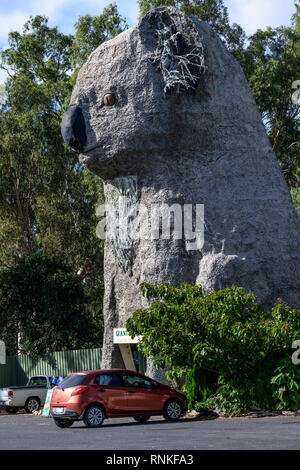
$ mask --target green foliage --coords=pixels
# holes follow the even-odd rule
[[[5,102],[5,88],[4,84],[0,84],[0,106],[4,104]]]
[[[9,34],[9,48],[1,52],[1,66],[8,71],[9,77],[6,83],[7,97],[6,105],[0,115],[0,211],[0,260],[2,265],[11,266],[20,255],[34,252],[41,243],[43,235],[38,223],[39,212],[38,208],[44,200],[43,208],[48,214],[47,230],[56,223],[48,212],[54,201],[65,201],[72,197],[75,186],[73,169],[77,158],[65,149],[60,134],[61,107],[68,97],[71,90],[67,73],[71,66],[69,57],[72,38],[58,33],[57,29],[48,27],[46,18],[38,16],[33,18],[24,25],[23,34],[13,32]]]
[[[25,23],[22,33],[10,32],[8,39],[8,47],[1,52],[1,67],[9,73],[4,90],[1,86],[0,109],[0,266],[9,268],[17,265],[20,257],[38,252],[50,256],[54,255],[72,267],[74,273],[79,273],[85,294],[89,299],[89,310],[101,325],[102,321],[103,273],[103,243],[96,236],[97,219],[95,213],[96,206],[104,200],[103,187],[99,179],[86,172],[78,162],[78,157],[63,144],[60,128],[62,116],[68,105],[76,74],[73,68],[85,60],[88,53],[102,42],[119,33],[125,25],[115,5],[109,5],[101,15],[94,17],[88,16],[79,18],[75,36],[61,34],[56,27],[50,28],[46,17],[36,16]]]
[[[299,371],[295,370],[296,366],[292,362],[292,342],[300,338],[300,310],[292,309],[281,300],[274,306],[271,313],[264,311],[254,295],[236,286],[215,292],[202,293],[202,287],[183,284],[178,288],[167,285],[156,286],[143,283],[141,286],[142,294],[152,302],[149,310],[137,310],[127,322],[127,328],[131,336],[142,335],[143,340],[139,347],[144,354],[152,356],[157,367],[168,368],[167,374],[170,379],[186,376],[185,388],[190,408],[198,402],[198,407],[222,408],[226,414],[239,414],[253,405],[273,409],[283,406],[294,409],[297,397],[295,387]],[[277,380],[282,380],[286,388],[284,393],[273,387]],[[278,379],[279,374],[283,374],[283,378]]]
[[[275,370],[274,375],[271,380],[274,389],[273,396],[277,403],[276,407],[278,410],[287,409],[296,410],[300,408],[300,392],[299,388],[300,378],[300,367],[293,364],[289,357],[283,357]]]
[[[205,403],[212,394],[216,389],[217,374],[201,368],[196,364],[186,375],[184,388],[188,401],[188,405],[189,409],[192,409],[195,403]],[[206,408],[205,404],[202,408]]]
[[[300,218],[300,191],[299,189],[297,190],[294,188],[291,189],[291,194],[293,202],[295,206],[297,212]]]
[[[283,173],[288,184],[291,188],[298,187],[300,179],[300,102],[296,104],[292,102],[293,84],[300,76],[300,48],[296,46],[300,43],[300,31],[292,27],[282,27],[274,29],[259,30],[250,38],[249,45],[240,61],[247,77],[258,107],[260,111],[270,139],[271,144],[280,163]]]
[[[170,6],[179,8],[178,7],[179,2],[175,0],[139,0],[140,18],[141,18],[147,14],[150,10],[157,8]]]
[[[80,17],[75,26],[76,32],[73,48],[73,59],[75,67],[81,67],[87,59],[90,53],[95,49],[103,42],[114,37],[123,31],[128,28],[125,18],[121,17],[118,12],[117,5],[113,3],[104,8],[101,15],[92,17],[90,14]]]
[[[8,354],[12,355],[17,354],[19,348],[18,343],[18,334],[21,339],[21,349],[22,353],[39,354],[62,350],[98,347],[102,338],[102,330],[96,323],[86,307],[88,300],[84,293],[81,279],[77,275],[72,273],[72,269],[54,258],[50,258],[39,254],[22,257],[15,267],[0,271],[0,325],[1,339],[5,341]]]

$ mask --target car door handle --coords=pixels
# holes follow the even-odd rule
[[[129,390],[128,393],[135,393],[135,391]]]
[[[105,392],[105,390],[103,389],[97,389],[98,392]]]

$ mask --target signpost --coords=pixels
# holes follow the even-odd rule
[[[142,338],[141,336],[133,338],[130,336],[126,328],[114,328],[113,333],[113,340],[114,344],[118,344],[126,369],[136,371],[136,368],[134,362],[130,345],[132,344],[136,344],[140,342]]]

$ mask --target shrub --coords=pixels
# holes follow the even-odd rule
[[[178,288],[167,285],[156,286],[143,283],[141,287],[143,295],[151,301],[150,309],[137,310],[127,322],[127,327],[131,336],[142,335],[143,340],[139,347],[144,354],[153,356],[155,367],[169,368],[166,374],[169,379],[186,376],[185,389],[190,410],[197,404],[198,408],[221,408],[227,415],[240,414],[254,405],[268,409],[299,408],[299,377],[300,367],[292,364],[292,342],[300,338],[300,311],[291,308],[280,299],[271,312],[266,312],[259,303],[255,295],[235,286],[215,292],[203,293],[201,286],[192,286],[184,283]]]

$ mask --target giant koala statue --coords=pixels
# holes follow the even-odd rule
[[[208,24],[195,17],[188,17],[171,7],[152,10],[135,26],[99,46],[91,55],[79,73],[68,110],[62,122],[62,133],[66,143],[78,153],[81,164],[104,181],[106,202],[116,211],[117,201],[123,200],[129,212],[138,204],[148,213],[153,206],[204,205],[203,231],[204,240],[192,248],[186,237],[135,237],[118,229],[115,215],[110,216],[113,228],[107,236],[105,248],[105,275],[103,368],[123,367],[123,362],[117,346],[113,344],[113,327],[124,327],[129,316],[137,309],[149,305],[138,289],[141,282],[179,284],[183,281],[202,285],[205,290],[219,289],[234,285],[253,291],[268,309],[279,296],[296,308],[300,308],[300,222],[292,203],[289,191],[271,147],[253,97],[241,68]],[[159,379],[160,373],[153,368],[149,359],[147,373]],[[140,233],[145,235],[152,229],[146,224]]]

